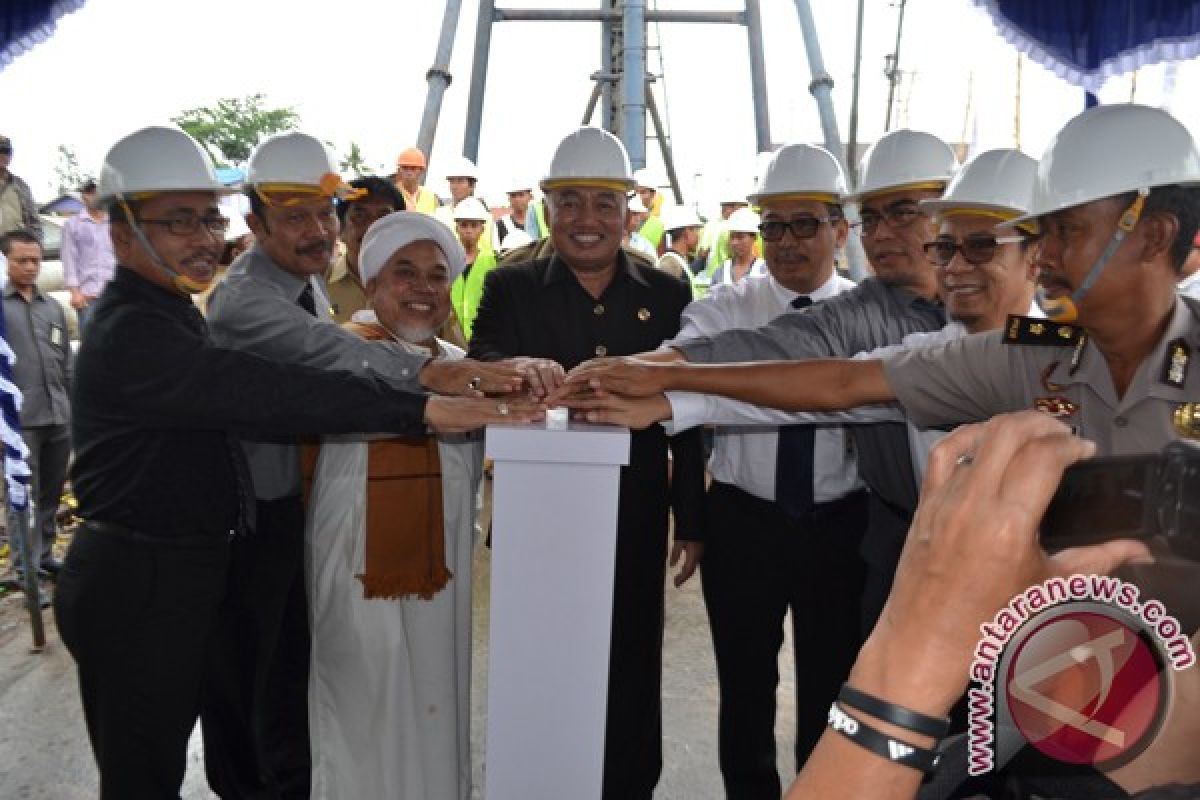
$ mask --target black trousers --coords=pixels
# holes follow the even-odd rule
[[[799,770],[823,732],[829,710],[860,649],[860,603],[865,569],[858,552],[866,521],[866,492],[859,492],[819,507],[799,519],[791,518],[775,505],[727,484],[713,482],[707,497],[708,539],[700,571],[713,640],[719,681],[719,761],[728,799],[778,800],[783,792],[776,762],[775,722],[779,651],[782,645],[785,614],[791,609],[796,673],[796,762]]]
[[[662,731],[661,687],[667,519],[665,507],[660,518],[651,519],[643,511],[622,505],[617,533],[609,676],[602,797],[606,800],[651,800],[662,769],[661,735]]]
[[[211,789],[226,800],[249,798],[291,798],[307,800],[310,796],[311,768],[307,698],[310,656],[310,643],[304,573],[304,513],[300,497],[258,502],[254,534],[236,539],[232,551],[229,586],[209,670],[210,679],[202,713],[204,729],[206,771]]]
[[[205,665],[224,594],[229,555],[229,536],[217,534],[209,541],[188,546],[97,532],[84,523],[71,543],[55,592],[56,621],[63,641],[77,663],[81,697],[90,741],[99,769],[101,800],[177,800],[185,772],[187,744],[200,710]]]

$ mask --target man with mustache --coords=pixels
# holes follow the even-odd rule
[[[330,153],[317,138],[298,132],[277,135],[261,143],[249,159],[246,186],[251,212],[246,219],[256,238],[256,245],[238,259],[209,301],[210,326],[216,343],[285,362],[379,374],[403,386],[449,393],[512,392],[524,384],[519,371],[508,365],[482,365],[469,361],[431,361],[391,342],[367,342],[336,326],[321,277],[330,266],[339,230],[333,196],[349,201],[366,194],[342,184]],[[265,773],[283,797],[308,798],[310,773],[306,698],[310,652],[303,572],[303,526],[299,450],[294,444],[249,439],[244,442],[257,496],[256,534],[235,545],[227,622],[228,665],[218,673],[207,710],[215,734],[206,736],[210,780],[218,792],[240,797]],[[252,731],[250,743],[238,739]]]

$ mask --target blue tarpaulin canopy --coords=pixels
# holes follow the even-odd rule
[[[1000,35],[1020,51],[1061,78],[1094,93],[1108,78],[1159,62],[1188,60],[1200,54],[1200,0],[972,0],[990,15]]]
[[[18,57],[52,36],[57,22],[61,17],[82,7],[86,0],[5,0],[0,6],[0,70],[4,69]]]

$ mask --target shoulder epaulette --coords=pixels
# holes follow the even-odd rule
[[[1034,345],[1064,347],[1077,345],[1083,335],[1083,329],[1069,324],[1058,323],[1042,318],[1009,315],[1006,325],[1004,339],[1006,344]]]

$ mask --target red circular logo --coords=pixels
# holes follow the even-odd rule
[[[1005,687],[1012,718],[1026,740],[1047,756],[1069,763],[1100,765],[1137,754],[1155,735],[1165,709],[1166,691],[1162,660],[1144,634],[1115,618],[1091,611],[1066,612],[1041,623],[1020,643],[1008,666]]]

